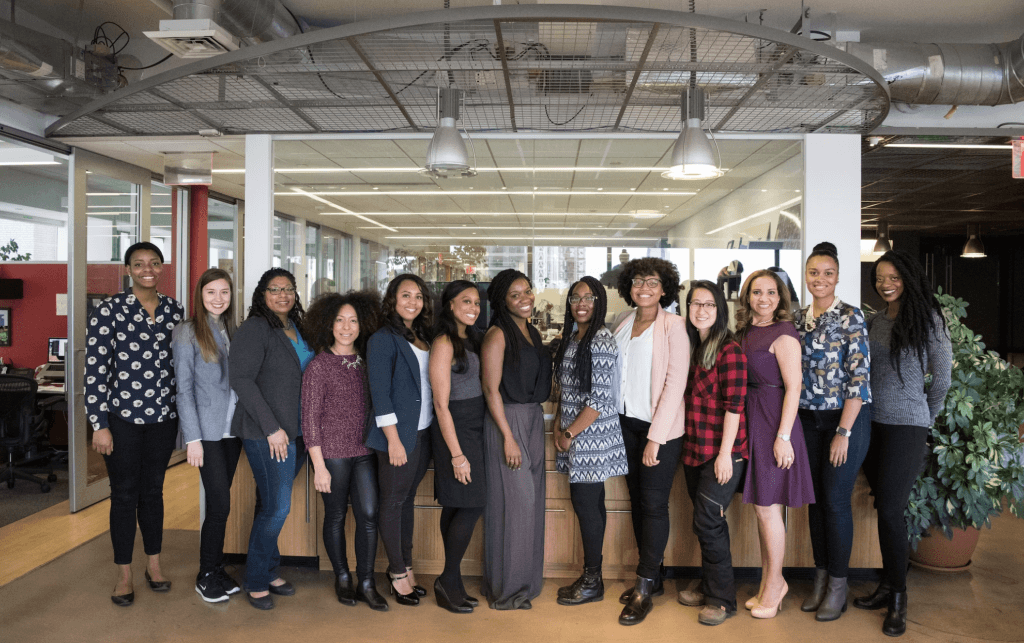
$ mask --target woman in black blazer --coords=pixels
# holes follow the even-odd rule
[[[275,606],[269,594],[292,595],[295,591],[293,586],[278,575],[280,555],[277,545],[279,534],[290,511],[291,493],[294,478],[304,465],[306,456],[300,430],[301,374],[314,355],[300,333],[303,311],[296,289],[293,275],[287,270],[275,268],[264,273],[254,291],[248,318],[236,332],[229,358],[229,382],[239,398],[232,421],[232,435],[240,436],[257,485],[259,502],[250,535],[247,559],[245,587],[250,603],[258,609],[270,610]]]
[[[415,492],[427,469],[431,455],[429,428],[434,420],[428,367],[430,334],[432,323],[432,303],[428,287],[417,275],[403,274],[390,281],[384,296],[382,308],[383,327],[371,336],[367,347],[369,384],[375,418],[365,443],[377,453],[380,503],[379,512],[379,529],[388,557],[392,591],[400,605],[416,605],[426,592],[416,584],[412,569],[412,549]]]

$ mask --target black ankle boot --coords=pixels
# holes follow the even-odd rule
[[[372,576],[369,578],[360,580],[356,592],[356,599],[368,604],[370,608],[376,611],[388,611],[388,603],[377,591],[375,587],[375,582]]]
[[[351,574],[348,570],[344,570],[336,575],[335,590],[338,601],[344,605],[355,606],[357,602],[355,591],[353,587]]]
[[[585,572],[582,574],[574,581],[570,584],[566,586],[559,587],[557,593],[557,597],[561,598],[569,596],[574,592],[576,587],[581,583],[582,583]],[[629,592],[633,591],[630,588]]]
[[[660,596],[664,594],[663,578],[660,573],[654,580],[654,587],[652,592],[652,596]],[[629,587],[619,596],[619,602],[624,605],[628,604],[630,597],[634,591],[634,587]]]
[[[853,603],[856,608],[868,610],[876,610],[887,606],[889,600],[890,590],[890,586],[888,581],[883,580],[871,595],[854,599]]]
[[[569,594],[564,596],[560,595],[557,599],[558,604],[569,606],[601,601],[604,596],[604,587],[601,566],[590,568],[585,568],[584,573],[570,588]]]
[[[821,604],[825,596],[828,582],[828,571],[825,569],[816,568],[813,588],[811,593],[801,606],[801,611],[806,612],[815,612]]]
[[[620,614],[619,623],[623,625],[634,625],[643,621],[653,608],[653,602],[652,597],[656,580],[638,576],[636,585],[628,602]]]
[[[891,592],[888,605],[888,611],[882,627],[883,634],[892,637],[902,636],[906,630],[907,608],[907,592]]]

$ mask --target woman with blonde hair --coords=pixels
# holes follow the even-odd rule
[[[758,594],[745,604],[755,618],[774,618],[789,588],[781,574],[785,550],[785,527],[782,514],[782,505],[796,508],[814,502],[811,475],[801,425],[797,415],[802,385],[801,348],[798,334],[791,319],[789,290],[777,274],[768,270],[757,270],[749,276],[741,289],[736,314],[736,333],[747,360],[748,379],[745,409],[750,456],[743,496],[743,502],[755,505],[762,558],[762,578]]]

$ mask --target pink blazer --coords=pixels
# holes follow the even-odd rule
[[[685,416],[684,397],[690,363],[690,346],[683,318],[659,309],[654,325],[651,385],[652,399],[652,420],[647,439],[661,444],[684,435]],[[615,330],[616,335],[626,324],[632,324],[635,315],[635,311],[620,322]]]

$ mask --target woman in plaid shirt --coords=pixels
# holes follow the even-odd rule
[[[743,475],[747,462],[748,450],[744,411],[747,376],[746,356],[728,328],[725,295],[716,284],[704,280],[693,282],[686,297],[687,311],[686,327],[693,351],[689,376],[684,398],[686,421],[681,460],[688,492],[693,504],[693,528],[700,544],[702,560],[702,580],[698,589],[679,591],[678,600],[683,605],[703,607],[698,616],[699,623],[716,626],[736,613],[736,591],[731,558],[729,533],[725,513]]]

